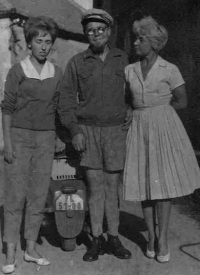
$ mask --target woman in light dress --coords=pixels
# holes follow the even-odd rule
[[[167,234],[171,205],[171,198],[187,195],[191,193],[196,189],[200,187],[200,173],[197,161],[194,152],[187,134],[175,110],[185,108],[187,104],[187,100],[184,81],[179,70],[175,65],[168,62],[159,56],[159,52],[165,45],[168,39],[167,30],[156,22],[150,15],[134,22],[133,29],[136,39],[134,44],[136,53],[140,58],[139,62],[128,65],[125,69],[126,84],[131,92],[134,109],[132,123],[129,129],[127,139],[127,152],[124,173],[124,199],[130,201],[142,201],[142,207],[145,220],[147,225],[149,238],[146,252],[146,256],[150,258],[156,258],[160,262],[165,262],[169,261],[170,257],[169,247],[167,241]],[[156,236],[154,221],[154,212],[155,208],[157,213],[159,232],[158,240]]]

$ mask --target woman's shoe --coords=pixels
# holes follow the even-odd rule
[[[148,250],[148,244],[147,242],[146,255],[149,259],[154,259],[156,254],[155,251],[152,251]]]
[[[160,263],[164,263],[169,262],[170,258],[170,254],[169,247],[168,248],[168,253],[165,255],[157,255],[157,261]]]
[[[154,259],[156,254],[155,251],[150,251],[148,250],[148,246],[147,244],[146,256],[150,259]]]
[[[38,259],[31,256],[25,251],[24,256],[24,260],[28,262],[33,262],[37,264],[38,265],[42,266],[46,266],[50,265],[50,261],[43,257],[42,257]]]
[[[2,271],[4,274],[10,274],[14,272],[15,270],[16,265],[16,261],[15,260],[14,264],[4,265],[3,264]]]

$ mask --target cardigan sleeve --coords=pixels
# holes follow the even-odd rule
[[[54,110],[56,110],[58,106],[60,94],[61,87],[61,83],[63,75],[61,68],[57,67],[55,67],[57,72],[58,77],[57,75],[58,80],[55,93],[53,99],[53,106]]]
[[[4,98],[1,104],[1,109],[3,114],[5,114],[12,115],[15,109],[16,104],[17,100],[17,96],[19,89],[19,79],[16,72],[17,72],[17,67],[15,66],[11,68],[8,73],[6,79],[4,91]]]

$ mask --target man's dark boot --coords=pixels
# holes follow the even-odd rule
[[[107,252],[108,254],[112,254],[118,258],[121,259],[130,259],[132,256],[131,252],[124,247],[121,243],[118,237],[119,236],[113,236],[108,234],[107,248]]]
[[[100,240],[100,246],[99,255],[104,255],[107,251],[107,242],[103,235],[101,235],[99,236]]]
[[[83,261],[91,262],[94,261],[98,260],[99,255],[104,255],[106,251],[106,241],[102,234],[98,237],[93,237],[92,242],[91,248],[89,249],[88,250],[83,257]]]

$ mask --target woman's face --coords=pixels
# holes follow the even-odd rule
[[[134,43],[134,47],[137,55],[142,56],[140,57],[144,57],[148,55],[153,51],[153,49],[148,38],[146,36],[138,34],[136,34],[136,38]]]
[[[39,36],[33,37],[33,38],[30,44],[30,47],[32,51],[32,55],[36,60],[41,61],[45,60],[49,53],[51,49],[53,43],[52,38],[49,32],[45,33],[41,31],[40,31],[38,35]]]

